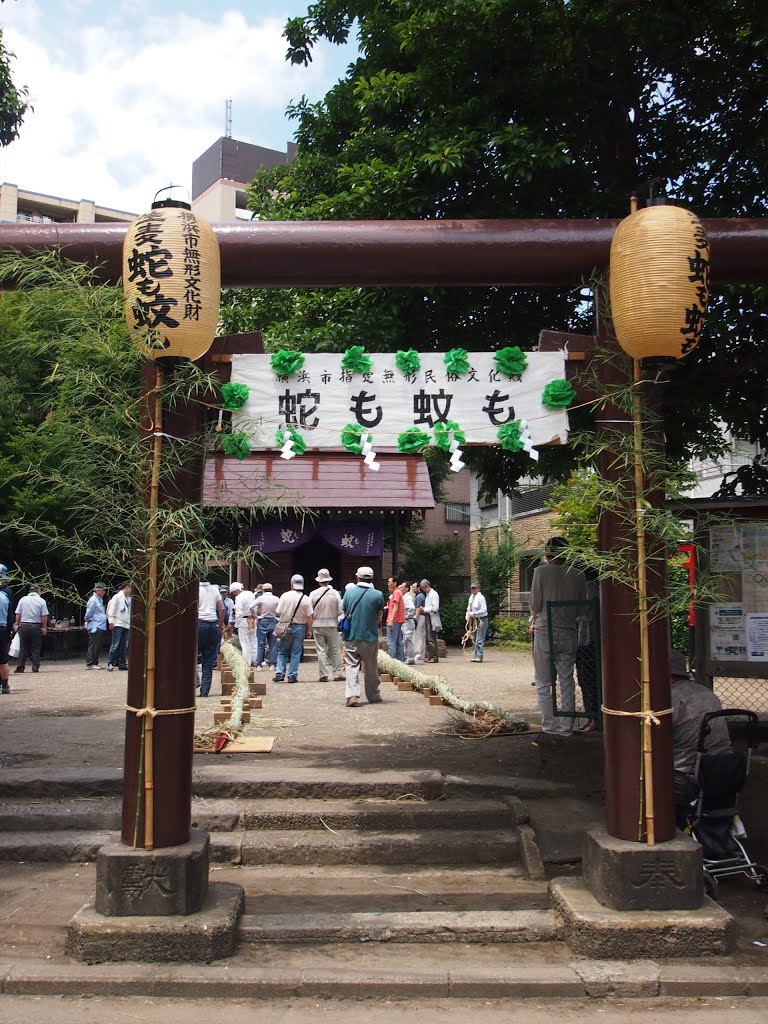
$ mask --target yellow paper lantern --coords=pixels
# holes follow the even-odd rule
[[[709,242],[701,221],[689,211],[672,205],[657,205],[636,211],[621,222],[613,238],[610,254],[610,298],[614,332],[621,347],[633,358],[678,359],[690,352],[699,341],[706,317],[709,276]]]
[[[123,281],[126,317],[132,335],[143,353],[151,359],[170,357],[198,359],[210,348],[217,331],[221,288],[220,254],[217,240],[209,224],[191,211],[189,204],[174,199],[153,203],[150,211],[138,218],[129,227],[123,246]]]

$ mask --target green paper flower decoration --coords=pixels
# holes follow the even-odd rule
[[[364,433],[366,434],[370,432],[359,424],[348,424],[343,429],[341,433],[341,441],[344,448],[351,453],[358,455],[362,455],[362,449],[361,438]]]
[[[499,441],[503,449],[509,451],[518,451],[523,450],[523,445],[521,437],[522,433],[521,424],[519,420],[514,420],[500,426],[497,435]]]
[[[564,379],[558,379],[550,382],[546,385],[542,393],[541,404],[550,409],[559,409],[566,408],[571,405],[575,397],[575,391],[570,382]]]
[[[304,362],[304,356],[301,352],[297,352],[292,350],[281,349],[271,355],[270,362],[271,368],[276,375],[282,377],[288,377],[297,372],[302,366]]]
[[[494,357],[494,361],[497,371],[509,377],[516,378],[520,378],[527,367],[527,357],[523,351],[517,346],[508,346],[495,353]]]
[[[295,455],[299,456],[303,455],[307,447],[306,441],[297,430],[290,425],[287,429],[287,433],[294,443],[293,451]],[[278,428],[275,436],[277,445],[281,448],[285,444],[286,436],[282,428]]]
[[[372,370],[373,364],[372,358],[366,354],[363,346],[351,346],[345,353],[341,363],[342,370],[353,373],[362,374],[368,373]]]
[[[449,374],[456,375],[461,375],[468,372],[470,368],[468,358],[467,350],[463,348],[455,348],[448,351],[444,357],[444,363]]]
[[[395,361],[397,368],[405,375],[414,374],[420,369],[421,361],[418,353],[413,348],[406,351],[398,350],[395,355]]]
[[[397,447],[399,451],[410,454],[421,452],[431,444],[431,436],[415,426],[399,434]]]
[[[444,423],[436,423],[434,429],[434,436],[435,444],[441,449],[446,452],[450,450],[450,445],[451,439],[448,432],[453,432],[453,438],[461,445],[465,444],[465,434],[455,421],[449,420]]]
[[[248,436],[244,433],[236,433],[234,434],[225,434],[222,438],[222,446],[224,451],[227,455],[236,457],[239,461],[248,456],[250,452],[250,442]]]
[[[235,411],[241,409],[248,399],[250,392],[250,388],[246,385],[235,383],[226,383],[221,386],[222,400],[222,409],[225,411]]]

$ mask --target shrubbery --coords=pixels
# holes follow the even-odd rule
[[[511,642],[525,643],[530,644],[530,635],[528,631],[529,622],[527,617],[523,618],[510,618],[502,614],[496,616],[491,623],[495,642],[501,644]]]

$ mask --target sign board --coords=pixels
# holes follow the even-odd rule
[[[276,431],[286,425],[298,431],[310,449],[341,448],[341,431],[349,425],[358,425],[370,432],[375,448],[397,448],[399,434],[414,427],[432,435],[435,426],[452,420],[465,435],[465,444],[498,445],[498,427],[516,420],[525,421],[533,445],[566,443],[568,414],[564,408],[552,409],[541,404],[545,385],[565,378],[564,352],[526,353],[527,365],[520,380],[505,376],[496,369],[493,352],[469,353],[469,371],[458,376],[446,370],[443,353],[419,353],[420,369],[407,375],[396,368],[395,353],[370,354],[372,365],[371,373],[351,373],[342,369],[343,353],[307,354],[300,369],[288,377],[277,376],[270,366],[270,355],[233,354],[231,381],[249,386],[248,402],[233,417],[233,430],[248,434],[253,449],[277,448]]]
[[[717,526],[710,528],[710,569],[717,575],[725,602],[711,605],[709,611],[709,644],[711,661],[718,663],[768,663],[768,522],[752,521],[741,521]],[[729,675],[725,665],[721,672]]]

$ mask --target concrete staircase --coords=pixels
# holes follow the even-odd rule
[[[558,940],[558,927],[547,901],[547,883],[520,789],[536,784],[531,780],[446,778],[437,771],[376,771],[367,773],[260,763],[256,766],[207,764],[194,771],[193,827],[210,832],[212,878],[240,883],[246,891],[246,911],[241,921],[240,943],[311,947],[350,942],[431,943],[550,943]],[[38,769],[10,769],[4,772],[5,803],[0,811],[0,860],[55,862],[93,860],[99,847],[120,828],[120,772],[91,770],[60,772]]]

